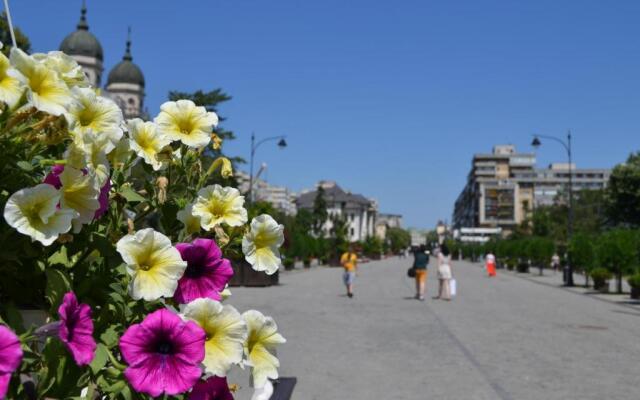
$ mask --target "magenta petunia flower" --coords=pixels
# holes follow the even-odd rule
[[[107,179],[104,185],[102,187],[98,199],[100,205],[99,209],[95,211],[94,219],[99,219],[105,214],[109,207],[109,192],[111,188],[111,184],[110,179]]]
[[[55,187],[56,189],[60,189],[62,187],[62,183],[60,177],[64,170],[65,166],[61,164],[58,164],[53,166],[51,170],[45,177],[43,183],[45,183]]]
[[[62,303],[58,308],[58,312],[61,322],[58,333],[60,339],[71,353],[77,365],[88,365],[93,359],[95,355],[96,343],[93,337],[93,322],[91,318],[91,309],[89,305],[85,304],[78,304],[78,300],[73,292],[69,292],[64,295]]]
[[[205,343],[206,335],[203,329],[193,321],[184,321],[177,315],[166,309],[160,309],[146,316],[140,324],[131,325],[120,339],[120,348],[123,358],[129,365],[124,373],[131,386],[138,392],[148,394],[156,398],[164,392],[168,395],[174,395],[185,392],[194,386],[201,376],[202,372],[200,365],[205,355]]]
[[[204,381],[199,381],[194,387],[188,398],[190,400],[234,400],[233,396],[229,389],[227,379],[223,377],[213,376]]]
[[[11,330],[4,326],[0,325],[0,399],[4,399],[8,389],[9,382],[11,378],[11,374],[17,369],[21,362],[23,355],[20,342],[18,338]]]
[[[186,304],[198,298],[210,298],[219,301],[221,300],[220,292],[224,290],[226,284],[233,275],[233,270],[229,260],[222,258],[222,252],[215,242],[211,239],[199,238],[190,243],[179,243],[175,246],[180,253],[183,260],[187,262],[187,267],[184,274],[178,282],[178,287],[174,295],[174,299],[181,304]]]
[[[97,219],[101,218],[106,212],[109,206],[108,199],[109,201],[109,192],[111,188],[111,183],[109,178],[102,187],[98,198],[100,207],[95,213],[94,218]],[[48,184],[58,189],[62,188],[62,183],[60,177],[64,170],[65,166],[61,164],[58,164],[53,166],[50,172],[44,177],[43,183]],[[87,171],[83,169],[84,174],[86,175]]]

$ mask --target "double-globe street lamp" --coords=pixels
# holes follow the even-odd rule
[[[567,140],[565,141],[557,137],[544,135],[535,134],[531,145],[537,149],[542,144],[540,138],[552,140],[561,144],[567,152],[568,160],[568,193],[569,197],[568,206],[567,246],[569,245],[573,231],[573,176],[572,154],[571,141],[571,132],[567,131]],[[564,282],[566,286],[574,286],[573,275],[573,268],[570,255],[568,255],[567,265]]]
[[[249,178],[248,201],[250,205],[253,203],[253,181],[254,177],[253,173],[254,167],[253,168],[254,160],[254,156],[257,149],[260,145],[266,142],[270,141],[279,140],[277,145],[281,150],[288,146],[285,140],[286,136],[283,135],[279,136],[268,137],[264,139],[260,140],[256,143],[255,135],[252,132],[251,139],[250,167]]]

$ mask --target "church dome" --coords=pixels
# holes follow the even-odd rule
[[[83,3],[80,21],[77,26],[77,30],[66,37],[62,42],[60,46],[60,50],[68,55],[79,55],[97,58],[98,60],[103,61],[103,50],[101,45],[97,38],[93,34],[89,32],[89,27],[86,18],[86,8]]]
[[[145,87],[145,80],[141,69],[136,64],[132,62],[132,57],[130,49],[131,45],[131,41],[127,39],[126,51],[122,61],[113,67],[113,69],[109,72],[107,84],[108,85],[115,83],[124,83],[135,84]]]

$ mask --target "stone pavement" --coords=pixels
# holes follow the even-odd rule
[[[640,397],[640,312],[631,308],[602,301],[499,271],[495,279],[486,278],[478,264],[457,261],[453,266],[460,293],[452,302],[432,300],[436,286],[433,264],[429,266],[428,300],[424,302],[413,300],[413,282],[405,277],[409,260],[394,258],[362,265],[357,279],[354,299],[344,297],[340,269],[319,267],[306,271],[295,271],[281,274],[281,286],[266,288],[234,288],[229,302],[242,311],[252,306],[275,318],[281,332],[289,341],[279,351],[282,376],[297,376],[299,380],[293,398],[297,400],[334,399],[346,400],[393,399],[510,400],[631,399]],[[229,381],[243,386],[236,399],[250,399],[247,374],[233,373]]]

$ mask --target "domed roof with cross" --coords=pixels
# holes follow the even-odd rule
[[[86,18],[87,6],[83,3],[80,20],[77,26],[77,30],[66,37],[62,42],[60,46],[60,50],[68,55],[76,55],[93,57],[103,62],[103,50],[101,45],[97,38],[93,34],[89,32],[89,27]]]

